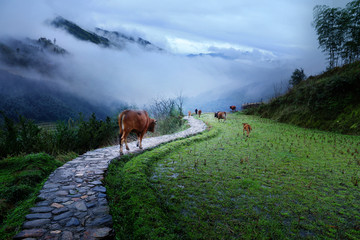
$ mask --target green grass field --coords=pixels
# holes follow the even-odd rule
[[[139,155],[126,157],[113,163],[110,167],[106,181],[118,239],[134,238],[173,239],[360,239],[360,137],[342,135],[301,128],[268,120],[236,113],[228,115],[228,121],[219,123],[211,114],[202,115],[201,119],[208,123],[210,130],[194,137],[173,142]],[[250,123],[253,129],[249,139],[242,134],[242,122]]]

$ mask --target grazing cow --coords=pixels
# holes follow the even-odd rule
[[[247,137],[249,137],[249,135],[252,129],[250,125],[247,123],[243,123],[243,134],[244,134],[246,130],[247,134]]]
[[[226,112],[222,112],[218,111],[220,112],[215,113],[215,117],[219,118],[218,119],[219,122],[221,120],[219,119],[224,119],[225,122],[226,120]]]
[[[232,105],[231,107],[230,105],[230,109],[233,111],[237,110],[236,109],[236,106]]]
[[[118,116],[119,130],[120,155],[123,155],[123,144],[125,141],[126,149],[129,150],[127,142],[127,137],[131,132],[135,132],[138,138],[137,145],[142,150],[142,141],[143,137],[147,131],[154,132],[156,123],[156,120],[149,118],[148,113],[143,110],[135,111],[137,110],[125,110]]]
[[[202,111],[202,110],[198,110],[198,114],[200,118]]]
[[[195,109],[195,113],[197,116],[198,113],[198,109]]]
[[[191,117],[191,111],[188,111],[188,117]]]

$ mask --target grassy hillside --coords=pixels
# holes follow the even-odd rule
[[[286,94],[272,100],[267,104],[263,105],[257,109],[253,109],[246,111],[246,113],[259,115],[259,116],[298,125],[303,127],[314,128],[347,134],[360,134],[360,61],[356,63],[333,69],[315,77],[310,77],[293,88]]]
[[[201,115],[201,119],[208,123],[210,130],[191,138],[176,141],[136,156],[127,156],[111,163],[106,179],[109,201],[118,239],[301,239],[360,239],[360,206],[358,200],[360,196],[359,185],[360,179],[359,144],[360,138],[356,136],[348,136],[315,130],[310,130],[257,117],[235,113],[229,115],[226,123],[220,122],[210,114]],[[249,138],[242,135],[242,122],[249,122],[254,129]]]

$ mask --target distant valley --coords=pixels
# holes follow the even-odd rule
[[[74,56],[72,52],[59,44],[56,38],[48,39],[40,35],[38,39],[26,38],[22,39],[8,38],[4,37],[0,39],[0,96],[2,100],[0,104],[0,110],[4,112],[11,118],[17,118],[19,114],[37,121],[48,121],[65,120],[69,118],[76,118],[80,112],[87,116],[94,113],[100,118],[116,115],[123,108],[131,107],[126,100],[113,100],[111,95],[106,96],[106,102],[94,101],[86,95],[80,95],[72,84],[80,80],[67,73],[64,64]],[[83,42],[91,43],[101,48],[107,48],[114,51],[123,51],[129,47],[136,47],[141,51],[167,54],[165,50],[143,38],[105,29],[95,28],[91,32],[60,16],[47,23],[51,28],[59,30]],[[201,108],[205,111],[229,110],[229,105],[237,105],[249,101],[259,101],[248,96],[245,91],[240,91],[233,87],[222,90],[222,94],[218,94],[216,90],[203,93],[195,97],[184,97],[184,112],[197,108]],[[202,57],[219,57],[219,55],[206,55],[199,54],[186,56],[189,58]]]

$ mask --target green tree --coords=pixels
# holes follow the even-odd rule
[[[354,0],[346,5],[346,8],[331,8],[325,5],[317,5],[314,9],[314,19],[313,24],[318,36],[319,48],[328,55],[329,67],[330,69],[338,66],[341,64],[354,62],[360,59],[360,0]]]
[[[303,69],[301,68],[299,69],[295,69],[291,76],[291,80],[290,78],[289,83],[291,86],[295,86],[297,85],[302,81],[306,79],[306,76]]]
[[[18,154],[19,152],[19,143],[17,140],[17,136],[18,132],[14,121],[6,116],[3,112],[0,112],[0,113],[4,119],[4,125],[0,127],[2,128],[1,135],[2,142],[0,146],[1,146],[0,158],[5,157],[9,154]]]
[[[356,0],[347,4],[347,5],[346,9],[348,22],[347,21],[348,37],[348,42],[347,40],[346,45],[348,48],[348,55],[346,55],[349,59],[350,63],[354,61],[359,60],[360,56],[360,0]]]
[[[318,35],[318,41],[321,49],[328,54],[329,68],[333,68],[338,66],[340,53],[341,53],[341,48],[344,43],[345,35],[346,31],[342,24],[342,20],[345,20],[340,16],[343,16],[343,10],[339,8],[331,8],[325,5],[319,5],[314,8],[314,21],[313,25],[315,28]]]

